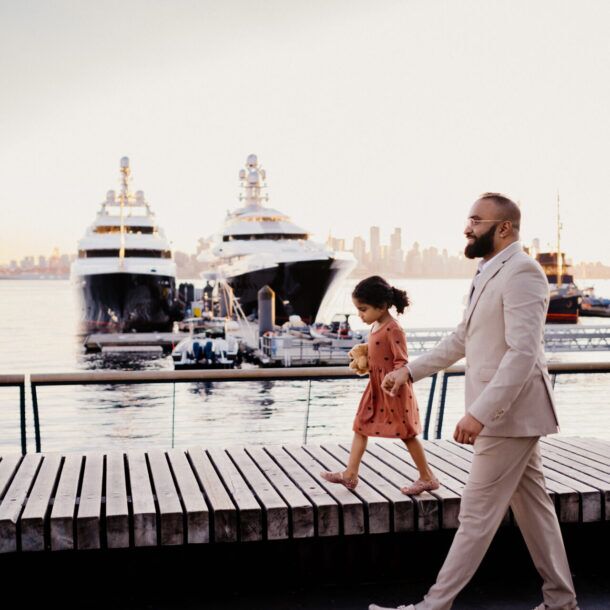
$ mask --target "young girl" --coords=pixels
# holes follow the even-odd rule
[[[409,302],[406,292],[391,286],[380,276],[372,276],[361,281],[352,292],[352,299],[362,321],[372,325],[368,340],[369,382],[361,399],[353,426],[354,436],[347,468],[342,472],[322,472],[321,476],[329,482],[342,484],[352,490],[358,485],[358,471],[369,437],[399,438],[404,441],[419,472],[420,478],[414,483],[400,489],[403,494],[414,495],[439,488],[439,484],[427,462],[422,444],[416,437],[421,431],[417,402],[410,383],[402,387],[394,397],[383,391],[381,385],[386,374],[405,365],[408,360],[405,334],[395,318],[388,311],[393,305],[401,315]]]

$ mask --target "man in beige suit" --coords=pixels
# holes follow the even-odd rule
[[[466,356],[466,413],[456,426],[453,438],[459,443],[475,445],[472,466],[461,502],[460,525],[436,582],[419,604],[398,607],[407,610],[447,610],[478,568],[509,506],[512,510],[535,565],[543,580],[543,603],[534,610],[572,610],[578,607],[560,529],[553,504],[546,491],[540,456],[539,436],[557,432],[558,424],[544,353],[544,326],[549,296],[548,282],[538,263],[524,252],[519,242],[520,210],[513,201],[496,193],[487,193],[472,205],[464,232],[468,242],[464,253],[470,258],[481,258],[464,317],[454,332],[431,351],[410,362],[407,367],[388,374],[383,383],[384,390],[393,394],[410,379],[416,381],[446,368]],[[373,603],[369,610],[384,610]]]

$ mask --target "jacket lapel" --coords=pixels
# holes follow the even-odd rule
[[[516,253],[522,251],[521,243],[515,242],[498,255],[493,262],[486,267],[479,278],[465,315],[465,321],[467,324],[488,281],[496,275],[503,267],[506,262]]]

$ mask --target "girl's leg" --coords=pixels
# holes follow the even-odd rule
[[[417,437],[413,437],[411,438],[403,439],[412,458],[419,472],[421,480],[428,481],[437,480],[428,464],[423,446]]]
[[[348,464],[344,473],[344,477],[348,479],[353,480],[357,478],[360,465],[368,441],[368,437],[356,432],[355,431],[352,443]]]

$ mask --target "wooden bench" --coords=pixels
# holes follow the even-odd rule
[[[370,442],[363,461],[360,484],[354,492],[320,479],[319,470],[344,468],[350,447],[345,443],[297,446],[250,446],[225,449],[194,447],[185,449],[92,453],[6,455],[0,459],[0,552],[84,549],[105,549],[269,541],[456,529],[460,500],[472,457],[472,448],[446,440],[425,441],[428,458],[442,484],[439,490],[416,497],[403,496],[398,489],[418,477],[404,445],[397,441]],[[597,439],[553,436],[541,440],[547,486],[562,523],[590,523],[610,520],[610,442]]]

